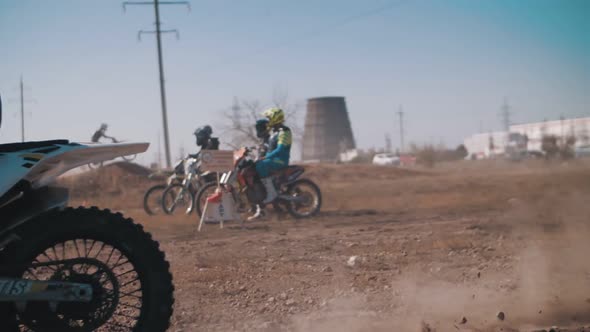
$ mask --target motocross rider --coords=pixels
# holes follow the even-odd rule
[[[202,151],[203,150],[219,150],[219,142],[218,138],[211,136],[213,132],[211,125],[206,125],[196,129],[193,134],[195,135],[196,141],[196,145],[200,147]],[[196,158],[198,157],[200,151],[195,154],[190,154],[189,157]]]
[[[269,147],[270,134],[268,126],[269,120],[265,118],[257,120],[255,126],[256,136],[260,141],[258,147],[258,159],[263,158],[267,154]],[[260,204],[253,204],[251,211],[255,213],[247,219],[252,220],[265,216],[265,213]]]
[[[112,137],[106,135],[106,132],[108,128],[108,126],[106,123],[102,123],[100,127],[93,135],[91,139],[92,142],[94,143],[98,143],[101,138],[105,138],[110,139],[114,141],[115,139]]]
[[[284,125],[285,117],[283,110],[279,108],[271,108],[262,113],[268,120],[267,128],[271,131],[268,152],[265,156],[260,158],[256,163],[256,170],[261,179],[265,187],[267,195],[262,204],[267,204],[275,200],[278,195],[274,186],[270,173],[287,167],[289,163],[292,140],[292,134],[290,128]],[[251,217],[255,218],[261,215],[260,211]]]
[[[258,157],[264,157],[268,151],[269,145],[270,135],[268,127],[269,120],[265,118],[257,120],[255,125],[256,135],[260,140],[260,143],[258,149]]]

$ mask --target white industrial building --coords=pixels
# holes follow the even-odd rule
[[[510,126],[510,131],[528,136],[528,150],[541,150],[542,137],[548,135],[553,135],[561,139],[573,136],[576,138],[576,147],[586,146],[590,144],[590,117],[583,118],[578,118],[550,121],[522,124],[518,124]]]
[[[487,133],[483,133],[475,134],[463,140],[466,148],[470,157],[478,159],[482,159],[491,157],[495,155],[502,154],[507,143],[508,134],[505,132],[491,132]]]
[[[581,147],[590,146],[590,117],[583,118],[577,118],[510,125],[509,132],[500,132],[480,133],[472,135],[464,140],[464,144],[470,156],[479,159],[492,157],[496,155],[504,154],[508,142],[509,133],[516,133],[522,135],[526,135],[528,139],[527,146],[527,151],[541,151],[542,140],[543,136],[553,135],[564,141],[566,137],[574,136],[576,139],[575,147]]]

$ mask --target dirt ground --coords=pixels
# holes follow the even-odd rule
[[[113,166],[64,180],[73,189],[72,205],[94,205],[121,211],[143,224],[161,244],[171,264],[176,288],[176,304],[171,331],[325,331],[329,332],[386,331],[541,331],[590,331],[590,192],[590,163],[578,162],[548,164],[532,161],[527,163],[467,162],[439,165],[432,170],[409,170],[372,166],[308,165],[308,175],[321,186],[324,204],[320,216],[306,220],[278,219],[274,217],[248,224],[245,229],[229,223],[223,230],[208,224],[201,233],[196,232],[197,216],[146,216],[141,207],[144,190],[155,183],[132,169]]]

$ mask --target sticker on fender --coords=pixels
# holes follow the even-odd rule
[[[4,295],[7,296],[16,296],[25,294],[30,292],[35,282],[29,280],[9,279],[0,279],[0,296]]]

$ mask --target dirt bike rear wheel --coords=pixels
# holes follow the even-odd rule
[[[149,215],[155,215],[162,212],[162,201],[163,193],[167,186],[163,184],[153,186],[147,190],[145,194],[143,199],[143,203],[144,211]]]
[[[186,206],[185,210],[187,214],[192,213],[194,205],[195,196],[192,190],[184,188],[182,184],[178,183],[169,186],[165,189],[162,195],[162,210],[167,214],[172,214],[180,207]],[[179,197],[181,190],[183,196]],[[179,206],[179,203],[186,204]]]
[[[0,331],[58,331],[62,332],[85,331],[132,331],[165,332],[169,327],[174,303],[172,277],[169,271],[169,264],[159,246],[141,226],[117,213],[95,208],[68,208],[62,211],[50,212],[15,229],[15,233],[20,239],[8,245],[1,254],[0,261],[4,266],[18,266],[4,274],[9,277],[44,280],[80,282],[93,285],[93,300],[88,303],[59,303],[55,312],[51,310],[48,303],[38,302],[28,303],[25,311],[17,314],[13,304],[3,304],[0,308]],[[27,267],[26,264],[68,260],[81,258],[85,262],[70,266],[61,263],[43,267]]]
[[[299,202],[291,201],[287,202],[287,209],[290,214],[296,218],[308,218],[314,216],[320,211],[322,203],[322,198],[320,189],[314,182],[308,179],[298,179],[289,185],[287,191],[287,195],[294,197],[300,197],[304,199],[303,202]]]

